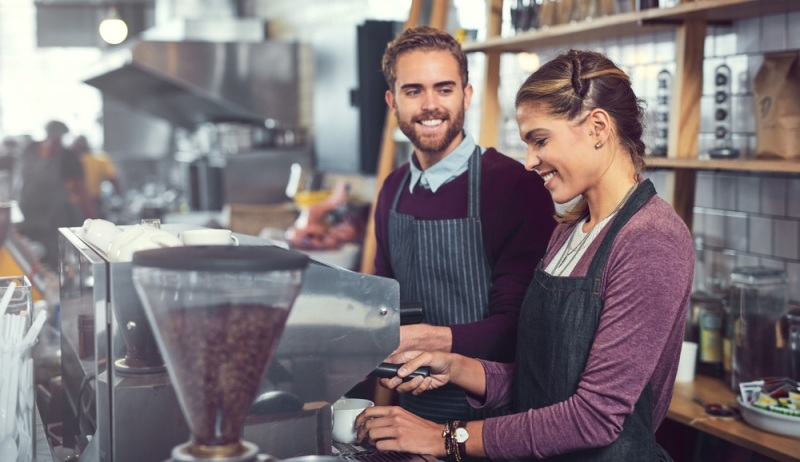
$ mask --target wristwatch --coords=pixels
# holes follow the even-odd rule
[[[461,457],[466,456],[466,442],[469,437],[469,433],[466,427],[466,422],[460,421],[455,431],[455,436],[456,442],[458,446],[458,452]]]

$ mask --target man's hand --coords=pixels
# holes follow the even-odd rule
[[[449,353],[452,348],[452,332],[450,328],[446,326],[433,326],[425,324],[415,324],[415,325],[400,326],[400,344],[395,353],[400,353],[406,351],[437,351]]]
[[[355,428],[357,428],[357,442],[367,441],[383,451],[398,451],[419,454],[429,454],[441,458],[446,456],[443,434],[444,425],[433,423],[415,415],[398,407],[391,407],[377,406],[368,408],[355,420]]]

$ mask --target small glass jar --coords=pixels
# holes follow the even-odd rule
[[[757,380],[767,377],[784,375],[785,365],[783,360],[780,330],[780,321],[787,309],[787,274],[784,270],[760,267],[743,267],[734,269],[730,276],[730,303],[734,326],[732,385],[737,390],[739,383]]]

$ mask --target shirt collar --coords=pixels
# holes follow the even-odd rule
[[[417,184],[430,189],[434,193],[443,185],[454,179],[466,171],[468,167],[468,162],[477,144],[468,132],[462,131],[464,136],[461,143],[450,153],[441,160],[426,170],[422,171],[416,158],[416,153],[412,153],[412,158],[410,164],[411,177],[409,183],[409,190],[412,194],[414,189]]]

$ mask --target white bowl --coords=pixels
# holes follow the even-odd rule
[[[758,408],[742,401],[741,397],[737,397],[737,401],[743,418],[748,424],[768,432],[795,438],[800,438],[800,417],[787,416]]]
[[[127,229],[115,237],[111,242],[107,251],[107,255],[110,260],[120,262],[131,261],[133,254],[137,251],[167,247],[182,246],[182,242],[173,234],[165,230],[143,225],[136,225]]]

